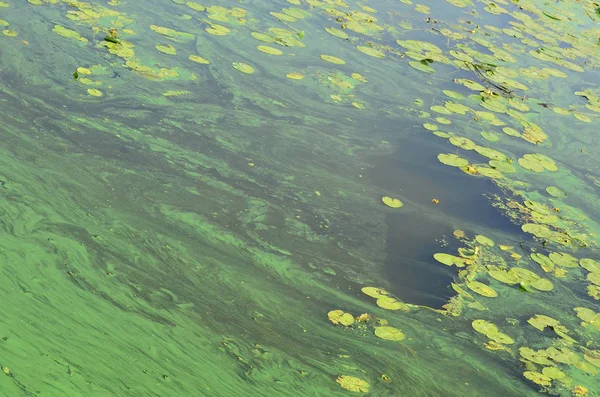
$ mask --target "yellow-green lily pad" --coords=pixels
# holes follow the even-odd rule
[[[346,390],[353,392],[359,392],[368,393],[370,385],[366,381],[356,377],[345,375],[341,375],[335,380],[339,385]]]
[[[383,197],[382,198],[382,202],[389,207],[394,208],[399,208],[403,206],[403,204],[399,199],[390,197],[389,196],[385,196]]]
[[[382,339],[393,341],[400,341],[404,339],[405,335],[398,329],[393,327],[387,326],[383,326],[379,327],[375,327],[374,332],[376,336]]]

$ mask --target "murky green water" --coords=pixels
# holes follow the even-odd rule
[[[0,367],[0,396],[531,396],[543,393],[562,396],[593,396],[600,393],[600,292],[599,215],[600,167],[597,135],[600,113],[600,6],[592,1],[567,2],[454,0],[446,2],[307,0],[194,3],[181,0],[85,2],[61,0],[0,1],[0,193]]]

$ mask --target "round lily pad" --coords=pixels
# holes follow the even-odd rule
[[[409,307],[404,303],[397,300],[391,297],[385,296],[378,299],[377,298],[376,304],[380,307],[389,310],[400,310],[409,311]]]
[[[590,272],[595,272],[600,273],[600,261],[588,258],[581,258],[579,262],[580,266],[586,270]]]
[[[476,145],[474,148],[475,151],[481,155],[488,158],[492,160],[507,161],[508,157],[504,154],[501,152],[494,149]]]
[[[89,89],[87,89],[88,94],[95,97],[99,97],[103,96],[103,93],[99,90],[91,88]]]
[[[554,262],[548,257],[546,255],[539,253],[532,253],[530,256],[532,260],[533,260],[540,265],[545,272],[549,272],[553,270],[555,266]]]
[[[556,367],[544,367],[544,369],[542,369],[542,373],[546,376],[551,379],[562,379],[568,375]]]
[[[512,267],[509,271],[509,273],[511,273],[515,275],[521,282],[528,282],[530,283],[539,279],[540,277],[535,273],[527,269],[522,268],[518,267]]]
[[[294,80],[300,80],[304,78],[304,77],[305,76],[300,73],[292,72],[287,74],[286,73],[286,77]]]
[[[477,145],[471,140],[467,138],[458,136],[452,136],[449,140],[449,142],[455,146],[459,147],[466,150],[470,150],[474,149]]]
[[[396,198],[392,198],[387,196],[383,197],[382,198],[382,202],[389,207],[394,208],[399,208],[403,206],[403,204],[400,200]]]
[[[337,325],[338,324],[345,326],[349,326],[353,324],[355,320],[353,316],[349,313],[345,313],[344,311],[340,310],[333,310],[328,313],[328,318],[332,323]]]
[[[530,283],[531,286],[536,289],[540,291],[550,292],[553,288],[553,285],[551,281],[547,279],[543,278],[540,278]]]
[[[488,273],[491,277],[503,283],[513,285],[513,284],[517,284],[519,283],[519,279],[515,274],[508,271],[502,270],[489,270]]]
[[[579,261],[574,257],[567,253],[553,252],[549,254],[549,257],[557,266],[569,268],[574,268],[579,266]]]
[[[276,40],[276,38],[270,35],[264,33],[256,32],[251,32],[252,37],[253,37],[258,40],[267,43],[274,43]]]
[[[483,235],[477,235],[475,238],[476,240],[479,244],[488,246],[492,247],[495,245],[493,241],[487,237]]]
[[[370,56],[377,58],[384,58],[386,54],[381,51],[371,47],[363,46],[357,46],[357,49],[363,53]]]
[[[498,134],[494,133],[495,132],[483,131],[485,132],[481,132],[481,136],[485,139],[492,142],[496,142],[500,139]]]
[[[192,61],[201,64],[210,64],[210,61],[200,56],[196,55],[190,55],[188,59]]]
[[[361,290],[363,293],[369,296],[377,299],[379,298],[388,296],[390,294],[385,290],[380,288],[374,287],[363,287]]]
[[[468,160],[459,156],[458,155],[449,153],[450,154],[439,154],[437,157],[440,162],[446,165],[457,167],[463,167],[468,165],[469,164]]]
[[[515,167],[513,165],[506,161],[498,160],[490,160],[488,163],[491,167],[503,173],[515,173],[516,171]]]
[[[498,295],[496,291],[492,288],[487,285],[477,281],[471,281],[466,283],[467,287],[474,292],[480,295],[487,297],[497,297]]]
[[[496,325],[485,320],[481,319],[477,319],[477,320],[472,321],[472,326],[474,330],[487,336],[489,334],[493,334],[498,332],[498,329]]]
[[[404,339],[405,335],[398,329],[393,327],[387,326],[383,326],[379,327],[375,327],[374,332],[376,336],[382,339],[393,341],[400,341]]]
[[[553,380],[549,377],[541,373],[532,371],[525,371],[523,374],[525,378],[539,385],[548,387],[552,385],[551,381]]]
[[[163,53],[170,55],[176,55],[176,51],[175,47],[169,44],[165,45],[156,45],[157,50]]]
[[[513,338],[512,338],[508,335],[501,332],[498,332],[490,334],[486,335],[492,340],[498,343],[503,344],[514,344],[515,342]]]
[[[272,55],[282,55],[283,53],[284,52],[276,48],[264,45],[260,45],[256,47],[259,51]]]
[[[411,67],[422,72],[429,73],[434,73],[435,71],[432,67],[425,63],[418,61],[410,61],[409,64]]]
[[[351,376],[341,375],[335,381],[343,388],[349,391],[354,392],[358,392],[369,393],[369,383],[362,379]]]
[[[346,63],[345,61],[337,57],[329,55],[321,55],[320,58],[325,61],[331,63],[341,65]]]
[[[595,285],[600,286],[600,273],[596,272],[590,272],[592,273],[588,273],[587,277],[586,277],[588,281]]]
[[[465,259],[452,255],[444,253],[437,253],[433,255],[435,260],[439,262],[448,266],[456,265],[458,267],[464,267],[465,265]]]
[[[559,188],[552,186],[546,188],[546,192],[550,195],[557,198],[563,198],[567,196],[567,194]]]
[[[343,31],[339,29],[335,28],[325,28],[326,31],[332,35],[342,39],[348,39],[349,37],[349,35]]]
[[[233,65],[233,68],[243,73],[250,74],[254,73],[255,71],[255,69],[251,66],[247,64],[238,62],[233,62],[232,67]]]

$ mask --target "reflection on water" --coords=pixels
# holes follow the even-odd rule
[[[454,0],[442,2],[309,0],[203,3],[180,0],[153,2],[32,0],[0,2],[0,89],[2,137],[0,163],[0,246],[2,342],[0,394],[11,396],[342,396],[352,392],[381,396],[525,396],[532,395],[590,396],[598,389],[600,269],[597,252],[599,167],[594,157],[600,100],[596,74],[598,5],[590,1],[556,3]]]

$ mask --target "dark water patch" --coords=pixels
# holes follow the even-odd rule
[[[456,168],[443,165],[437,160],[437,154],[449,151],[447,147],[424,140],[416,135],[398,142],[396,153],[391,155],[373,159],[374,166],[369,173],[370,182],[377,186],[387,190],[392,194],[398,194],[402,199],[425,205],[430,205],[429,214],[441,217],[452,217],[466,224],[470,223],[498,229],[512,233],[521,234],[520,229],[503,216],[496,208],[492,207],[485,195],[502,195],[502,191],[489,179],[483,177],[475,179]],[[439,204],[432,204],[433,199],[439,200]]]
[[[417,212],[405,213],[398,213],[387,215],[386,223],[388,227],[387,238],[387,257],[385,267],[385,273],[391,285],[390,291],[403,301],[428,306],[434,308],[440,308],[454,293],[448,288],[453,279],[453,270],[438,263],[433,259],[432,254],[441,250],[440,243],[436,241],[436,237],[453,233],[450,224],[438,222]]]

